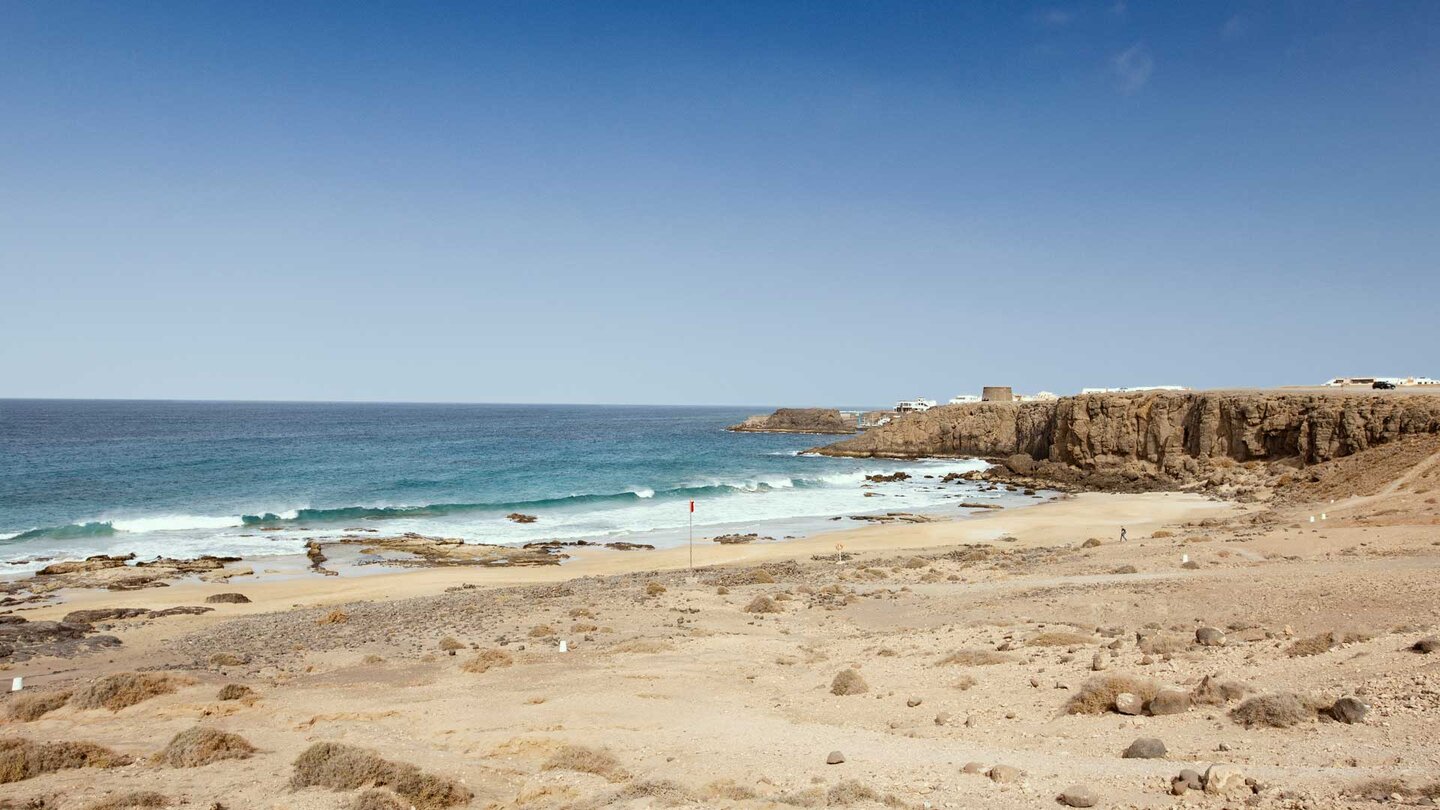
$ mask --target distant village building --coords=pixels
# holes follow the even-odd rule
[[[909,400],[904,400],[897,402],[895,409],[896,413],[902,414],[907,413],[915,413],[927,411],[937,405],[937,401],[921,398]]]
[[[1047,391],[1042,391],[1032,394],[1014,395],[1015,401],[1025,402],[1026,401],[1054,401],[1059,399],[1058,395]]]
[[[1081,393],[1086,394],[1115,393],[1125,393],[1151,391],[1186,391],[1191,390],[1187,387],[1172,385],[1157,385],[1155,386],[1143,386],[1096,388],[1082,388]]]
[[[948,404],[952,405],[978,403],[982,400],[979,395],[958,395],[952,398],[948,402]]]
[[[1427,377],[1395,377],[1371,376],[1369,377],[1338,377],[1332,379],[1324,385],[1334,387],[1343,387],[1352,385],[1368,387],[1377,382],[1384,382],[1393,384],[1397,386],[1427,386],[1440,385],[1440,380]]]

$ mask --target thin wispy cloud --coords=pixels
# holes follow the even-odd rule
[[[1249,22],[1239,14],[1229,17],[1221,29],[1221,38],[1227,41],[1233,41],[1242,38],[1249,31]]]
[[[1142,43],[1138,43],[1112,57],[1111,69],[1119,83],[1120,90],[1127,95],[1137,92],[1147,84],[1154,70],[1154,60],[1148,48]]]
[[[1036,22],[1047,27],[1063,27],[1068,25],[1076,19],[1076,14],[1072,11],[1061,8],[1047,8],[1036,11],[1033,16]]]
[[[1111,6],[1110,10],[1112,14],[1123,17],[1128,12],[1128,5],[1126,0],[1118,0]]]

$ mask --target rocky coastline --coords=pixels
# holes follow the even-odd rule
[[[733,432],[768,433],[832,434],[854,434],[858,432],[856,420],[845,418],[838,409],[816,408],[780,408],[770,414],[750,416],[740,423],[725,428]]]
[[[1329,462],[1406,438],[1440,435],[1440,395],[1294,394],[1279,392],[1146,392],[1079,395],[1048,402],[988,402],[940,407],[872,429],[859,436],[809,451],[825,455],[870,458],[981,457],[999,464],[987,477],[1013,484],[1115,491],[1150,491],[1189,488],[1219,489],[1224,495],[1242,497],[1300,469]]]

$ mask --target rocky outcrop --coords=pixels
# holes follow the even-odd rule
[[[769,415],[758,415],[749,417],[742,423],[728,427],[727,430],[739,432],[830,434],[852,434],[857,432],[856,420],[844,418],[838,409],[810,408],[781,408]]]
[[[857,437],[815,450],[833,456],[908,458],[927,456],[1003,458],[1014,472],[1055,478],[1056,466],[1087,472],[1123,470],[1132,477],[1184,480],[1201,476],[1216,463],[1289,461],[1305,466],[1343,457],[1411,434],[1440,433],[1440,396],[1377,394],[1291,394],[1276,392],[1143,392],[1139,393],[1079,395],[1050,402],[990,403],[944,406],[878,427]]]

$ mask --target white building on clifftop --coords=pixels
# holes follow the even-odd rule
[[[898,413],[914,413],[927,411],[937,405],[937,401],[921,398],[917,398],[912,400],[903,400],[896,403],[895,410]]]

